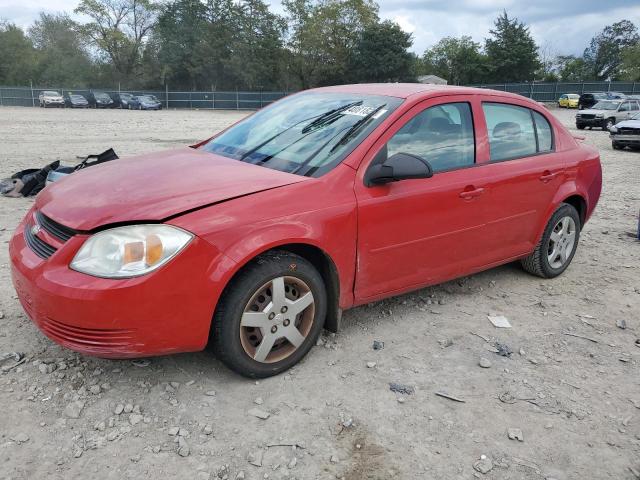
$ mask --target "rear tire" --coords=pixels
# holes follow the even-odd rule
[[[616,150],[621,150],[625,148],[623,146],[616,142],[612,142],[612,148]]]
[[[211,330],[211,345],[216,355],[227,367],[244,376],[252,378],[262,378],[276,375],[290,368],[301,360],[315,344],[324,326],[327,308],[326,290],[322,277],[312,264],[300,256],[284,251],[272,251],[258,256],[229,283],[217,305]]]
[[[577,125],[577,129],[582,130],[586,129],[585,128],[585,125]]]
[[[525,271],[542,278],[554,278],[563,273],[569,266],[578,247],[580,232],[580,218],[576,209],[570,204],[562,203],[551,217],[547,225],[540,241],[533,252],[527,257],[520,260]]]

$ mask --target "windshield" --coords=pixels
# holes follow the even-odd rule
[[[44,90],[43,95],[48,96],[59,96],[61,95],[57,92],[53,91],[45,91]]]
[[[139,97],[139,98],[144,101],[156,102],[158,100],[152,95],[147,95]]]
[[[636,120],[640,120],[640,112],[635,114],[629,119]]]
[[[320,176],[333,168],[348,154],[401,103],[402,99],[391,97],[344,93],[310,92],[290,96],[261,110],[216,137],[203,146],[204,150],[237,160],[304,176]]]
[[[110,100],[110,97],[105,93],[101,93],[95,93],[95,98],[103,100]]]
[[[592,108],[596,110],[617,110],[617,109],[620,104],[620,102],[608,101],[598,101]]]
[[[576,94],[570,94],[569,93],[568,98],[573,99],[579,99],[580,96]]]
[[[84,100],[84,97],[80,95],[71,95],[70,98],[74,100]]]

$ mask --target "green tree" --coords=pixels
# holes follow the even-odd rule
[[[600,80],[616,80],[619,74],[622,61],[622,54],[623,50],[636,44],[640,41],[640,37],[636,26],[630,20],[623,20],[606,27],[600,33],[593,37],[588,48],[584,51],[584,59],[590,70],[593,77]]]
[[[0,85],[28,85],[35,72],[36,62],[36,52],[31,41],[25,34],[23,30],[14,24],[4,21],[0,21]]]
[[[408,50],[413,42],[410,34],[403,31],[398,24],[388,20],[383,22],[367,26],[363,31],[353,51],[350,70],[355,81],[366,82],[410,81],[415,78],[413,68],[414,60],[413,56]]]
[[[557,64],[557,67],[561,81],[567,82],[565,81],[582,82],[591,79],[591,75],[588,67],[585,61],[582,57],[577,57],[573,55],[565,55],[563,56],[558,56],[556,60]]]
[[[540,67],[537,48],[527,26],[516,18],[510,19],[506,11],[495,20],[495,28],[489,31],[492,37],[485,40],[485,52],[487,56],[488,71],[491,81],[498,82],[513,82],[533,80],[536,72]]]
[[[423,58],[423,69],[424,73],[436,75],[447,80],[449,84],[458,85],[465,85],[482,82],[486,74],[486,57],[481,53],[480,44],[475,42],[468,36],[463,36],[459,38],[447,37],[442,39],[432,47],[425,51]]]
[[[622,52],[622,62],[620,68],[621,79],[633,81],[640,81],[640,41],[634,45],[626,47]]]
[[[78,33],[78,25],[65,14],[51,14],[41,13],[39,19],[28,29],[28,34],[37,49],[37,77],[39,82],[44,85],[54,85],[71,87],[86,86],[88,78],[91,74],[92,62],[86,50]]]
[[[73,12],[88,16],[91,20],[81,26],[81,31],[90,43],[113,67],[117,73],[124,79],[132,79],[139,64],[144,46],[156,21],[157,6],[149,0],[82,0]]]
[[[359,40],[364,29],[378,22],[378,5],[371,0],[283,0],[283,5],[287,14],[290,27],[290,35],[287,42],[288,54],[288,66],[290,74],[296,78],[300,87],[307,88],[312,86],[342,83],[348,77],[351,54]]]
[[[237,5],[237,25],[236,36],[233,47],[231,66],[240,86],[247,89],[273,88],[280,82],[283,63],[283,37],[286,26],[285,19],[270,12],[268,5],[261,0],[240,0]]]

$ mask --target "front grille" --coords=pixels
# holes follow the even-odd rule
[[[53,255],[57,250],[56,248],[48,244],[43,241],[32,232],[32,226],[26,224],[24,231],[25,240],[28,246],[40,257],[44,259],[47,259]]]
[[[640,135],[640,129],[626,128],[622,127],[624,128],[619,128],[617,133],[621,135]]]
[[[51,338],[61,343],[65,343],[70,346],[97,351],[104,349],[107,351],[114,349],[124,349],[131,348],[135,343],[135,330],[129,329],[94,329],[74,326],[66,324],[48,317],[43,317],[39,324],[40,328]]]
[[[579,118],[586,119],[594,119],[595,117],[595,115],[593,114],[581,114],[581,117]]]
[[[58,223],[38,211],[36,214],[36,218],[39,225],[52,236],[63,242],[67,241],[77,233],[76,231]]]

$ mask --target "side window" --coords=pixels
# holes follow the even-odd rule
[[[473,165],[475,161],[475,139],[471,108],[468,103],[450,103],[431,107],[418,114],[401,128],[387,143],[388,156],[398,153],[408,153],[420,156],[430,163],[434,172],[449,170]]]
[[[548,152],[553,150],[553,136],[551,126],[547,119],[542,115],[536,111],[532,111],[534,119],[537,134],[538,144],[538,152]]]
[[[622,102],[617,110],[621,112],[630,110],[630,103],[628,102]]]
[[[637,101],[634,101],[630,102],[630,106],[631,104],[630,110],[635,111],[639,110],[640,109],[639,105]]]
[[[553,132],[550,124],[544,116],[530,109],[514,105],[494,103],[483,103],[483,109],[487,125],[490,147],[490,160],[493,162],[530,156],[540,152],[553,151]]]

